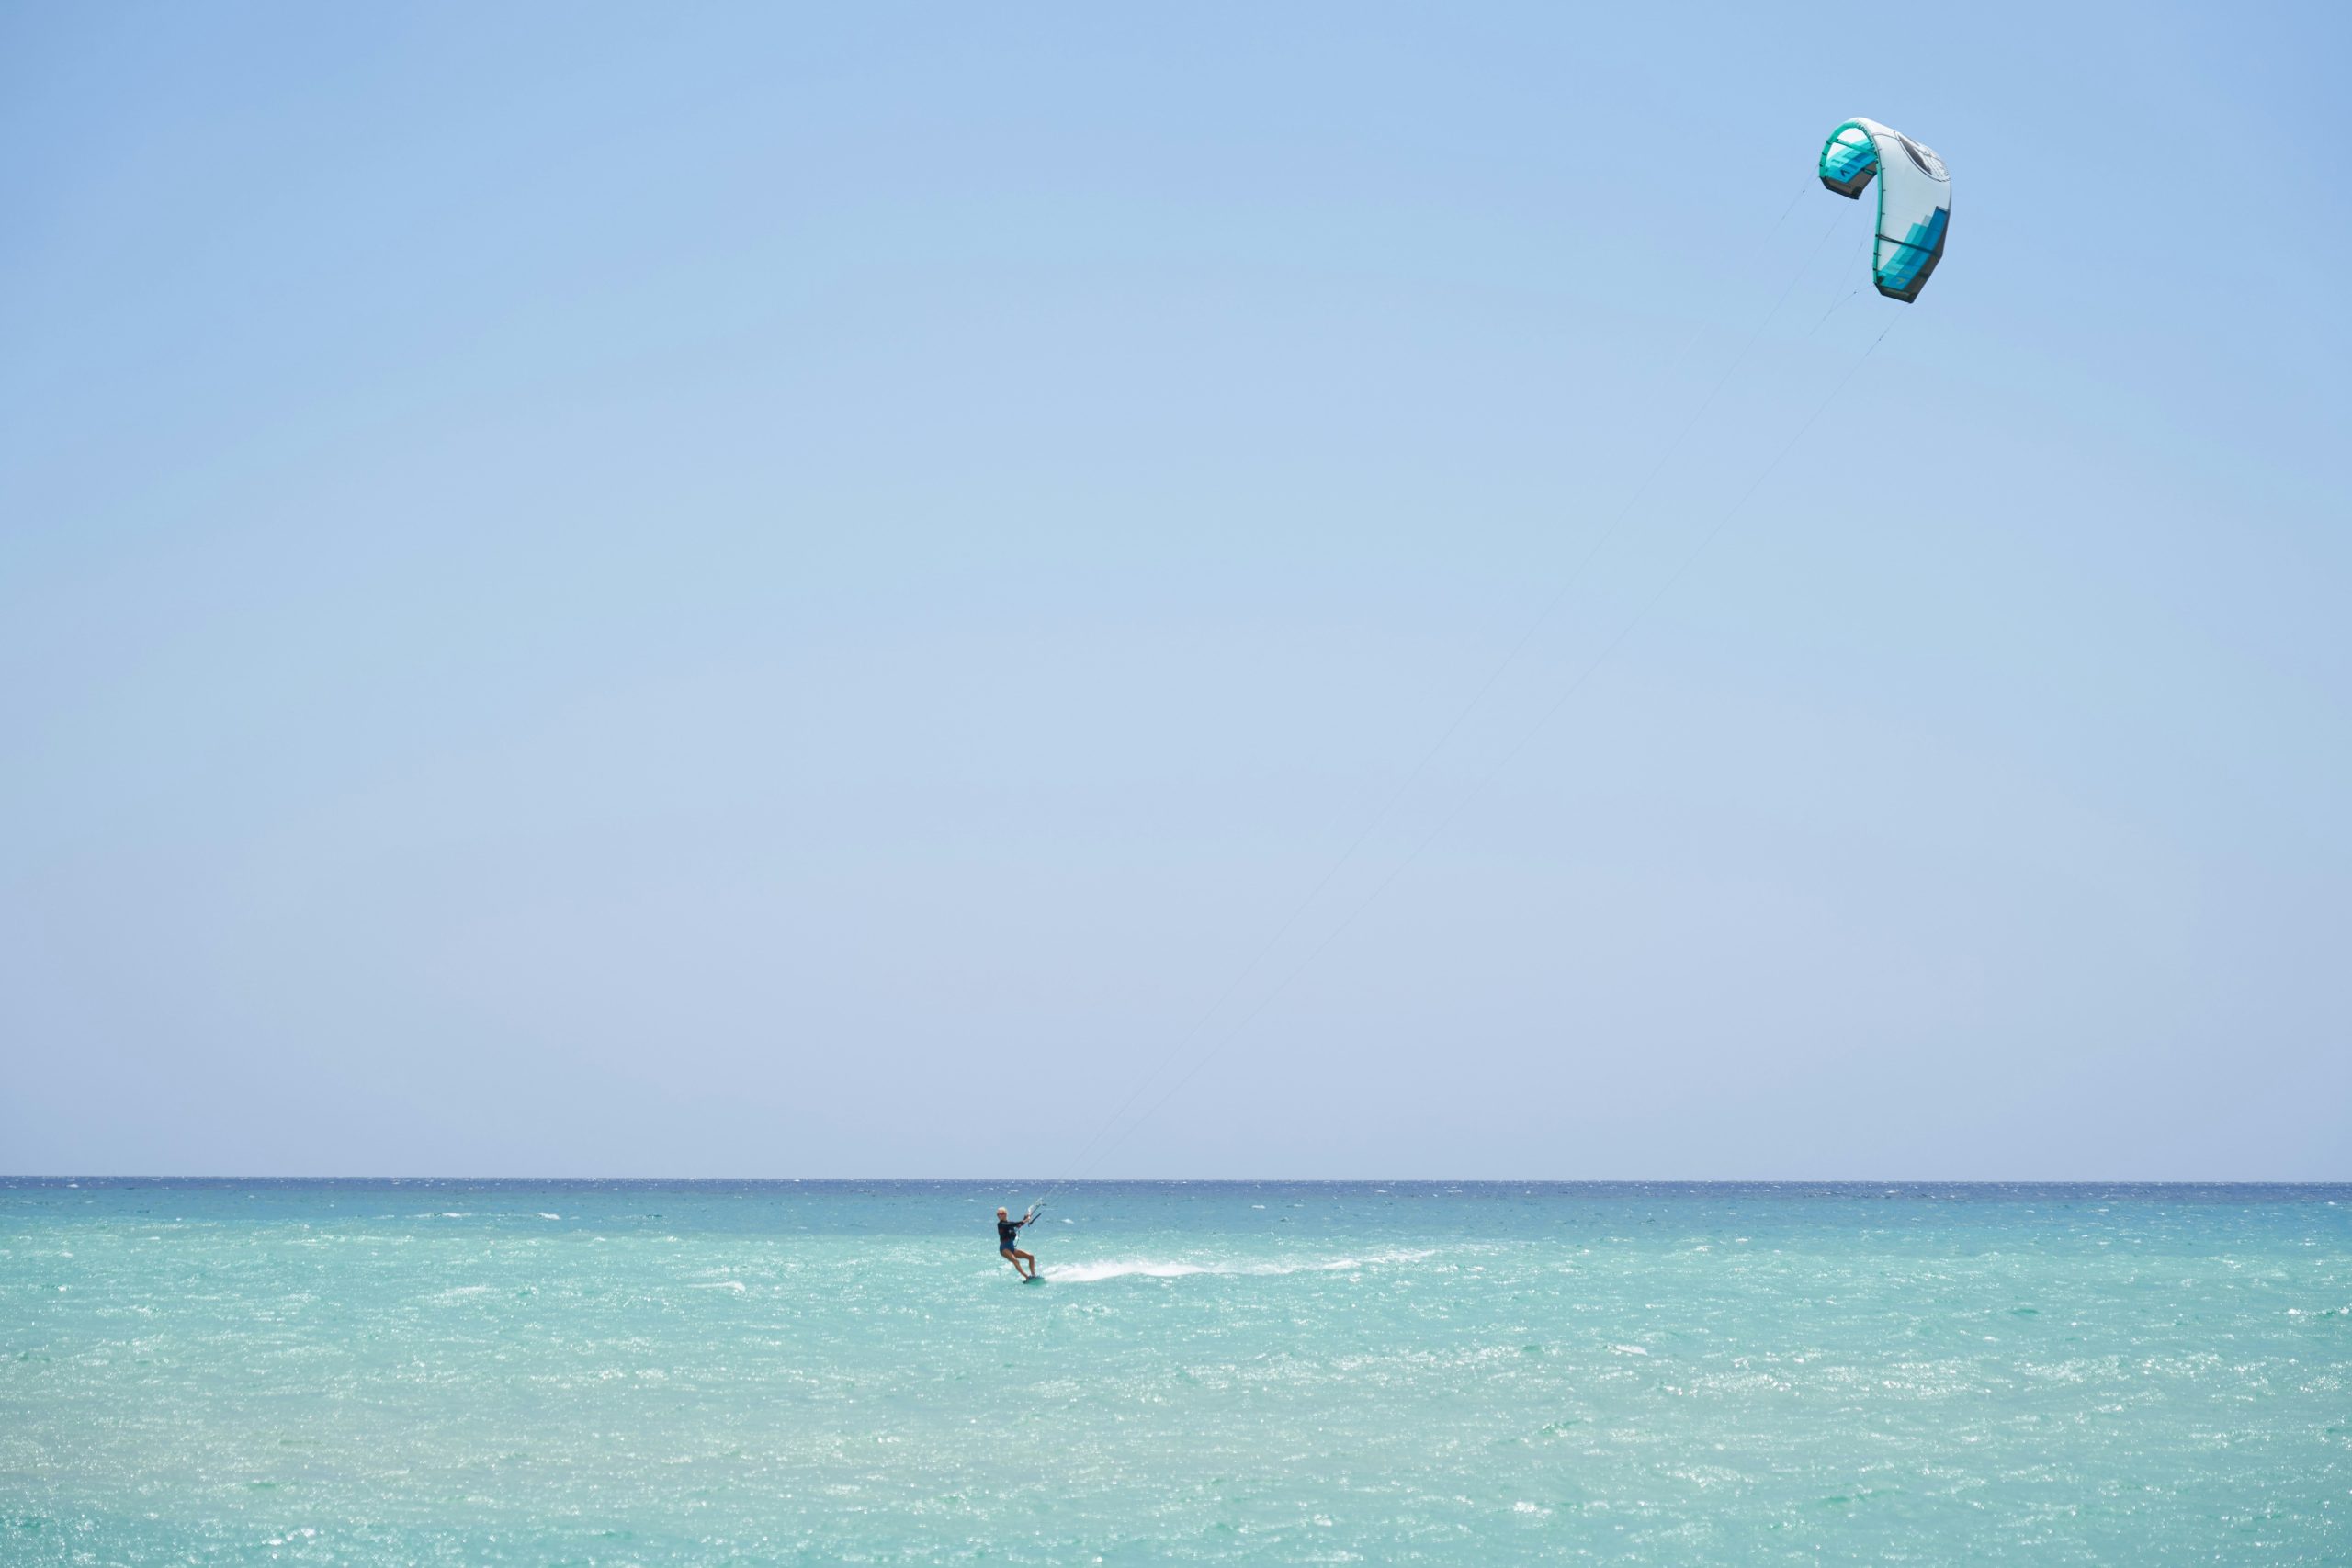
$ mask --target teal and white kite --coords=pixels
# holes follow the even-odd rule
[[[1865,118],[1853,118],[1837,127],[1823,148],[1819,164],[1820,181],[1830,190],[1855,200],[1878,175],[1879,199],[1873,273],[1878,291],[1905,303],[1914,300],[1937,266],[1944,249],[1951,207],[1951,180],[1945,165],[1933,151],[1885,125]]]

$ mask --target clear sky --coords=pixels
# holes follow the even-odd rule
[[[1094,1168],[1147,1176],[2335,1178],[2352,1175],[2352,574],[2343,6],[1198,7],[15,5],[0,27],[0,1171],[812,1176],[1059,1173],[1156,1063],[1217,1053]],[[1823,136],[1860,113],[1936,147],[1955,175],[1951,249],[1917,307],[1859,293],[1869,214],[1811,180]],[[1532,624],[1535,633],[1427,770],[1413,767]],[[1847,373],[1846,389],[1783,463],[1767,466]]]

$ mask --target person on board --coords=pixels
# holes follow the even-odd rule
[[[1007,1208],[999,1207],[996,1223],[999,1235],[1001,1256],[1012,1263],[1024,1280],[1036,1278],[1035,1259],[1032,1253],[1020,1249],[1016,1245],[1019,1231],[1035,1218],[1034,1208],[1017,1221],[1010,1219]]]

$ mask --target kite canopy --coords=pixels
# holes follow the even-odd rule
[[[1818,167],[1823,185],[1838,194],[1855,199],[1879,175],[1879,202],[1873,271],[1876,286],[1881,294],[1907,303],[1915,299],[1941,259],[1951,203],[1949,173],[1935,152],[1886,126],[1866,118],[1853,118],[1837,127],[1823,148]]]

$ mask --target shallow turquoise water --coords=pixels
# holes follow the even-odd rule
[[[973,1184],[119,1183],[0,1182],[0,1563],[1524,1562],[2342,1563],[2352,1561],[2352,1188],[2007,1188],[1296,1185],[1098,1186],[1066,1194],[1035,1230],[1049,1282],[1023,1288],[994,1257],[993,1204],[1023,1193]]]

